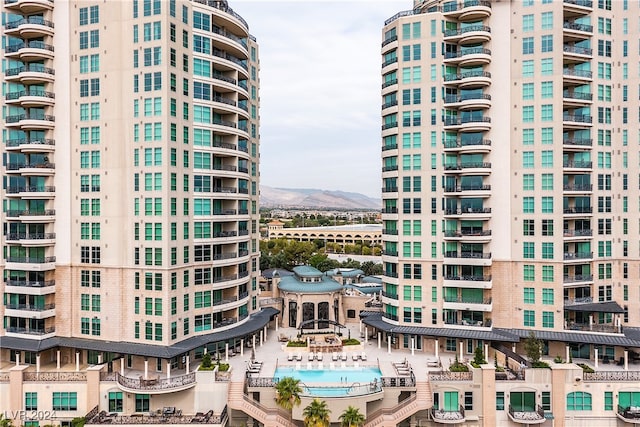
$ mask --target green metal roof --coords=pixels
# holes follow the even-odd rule
[[[279,289],[286,292],[303,293],[324,293],[340,291],[342,289],[342,285],[334,280],[325,276],[321,276],[321,281],[317,282],[302,282],[295,276],[289,276],[287,277],[282,277],[278,285]]]
[[[293,268],[294,273],[298,276],[303,277],[319,277],[323,275],[324,274],[317,269],[313,267],[306,265],[300,265],[302,266],[297,266]]]

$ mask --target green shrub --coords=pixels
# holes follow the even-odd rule
[[[544,362],[545,361],[537,360],[539,361],[532,362],[532,368],[548,368],[550,367],[548,363]]]
[[[342,345],[344,346],[359,345],[360,343],[359,339],[351,338],[350,339],[346,339],[342,340]]]
[[[287,343],[287,347],[306,347],[307,345],[306,341],[290,341]]]
[[[218,371],[221,372],[225,372],[229,370],[230,366],[230,364],[228,363],[218,363]]]
[[[202,370],[209,370],[211,367],[212,369],[212,361],[211,356],[209,353],[205,353],[202,358],[201,367],[201,368],[205,368]]]
[[[583,370],[584,373],[594,373],[594,369],[589,366],[585,364],[579,363],[578,366],[580,366]]]
[[[458,361],[457,355],[454,362],[448,369],[452,372],[469,372],[469,367],[465,364]]]
[[[554,362],[559,364],[564,363],[564,361],[561,356],[557,355],[554,359]]]

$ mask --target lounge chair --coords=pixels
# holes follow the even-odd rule
[[[359,360],[359,355],[355,354],[352,354],[352,360],[355,361]]]
[[[300,353],[298,353],[295,358],[297,362],[298,361],[302,361],[302,354]]]
[[[362,361],[367,361],[367,356],[365,352],[364,351],[362,352],[360,357]]]
[[[294,360],[294,356],[293,353],[289,353],[287,357],[288,362],[289,361],[293,361]]]
[[[335,352],[333,352],[332,355],[332,361],[338,361],[338,354]]]
[[[347,357],[346,353],[343,352],[341,355],[341,361],[347,361]]]
[[[313,361],[315,358],[315,356],[313,352],[310,352],[308,356],[308,361]]]
[[[323,359],[323,354],[321,352],[317,352],[319,353],[316,353],[316,360],[318,361],[322,361]]]

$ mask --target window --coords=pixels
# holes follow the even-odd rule
[[[526,236],[531,236],[535,235],[535,224],[534,220],[525,219],[524,221],[523,219],[523,235]]]
[[[605,391],[604,394],[604,410],[613,410],[613,392],[609,391]]]
[[[533,77],[534,75],[534,61],[532,60],[525,60],[523,61],[522,62],[522,77]]]
[[[590,393],[584,392],[573,392],[568,394],[566,400],[567,407],[565,408],[569,411],[592,411],[592,398]]]
[[[108,396],[109,402],[108,401],[109,408],[108,412],[123,412],[123,392],[109,392]]]
[[[522,31],[525,32],[529,32],[534,30],[534,15],[532,14],[522,15]]]
[[[25,395],[25,410],[29,411],[30,410],[37,410],[37,392],[26,392]]]
[[[553,35],[543,35],[541,39],[542,48],[542,52],[549,52],[553,51]]]
[[[534,120],[534,107],[532,106],[523,106],[522,109],[522,121],[525,123],[533,122]]]
[[[52,405],[52,409],[55,411],[59,410],[62,411],[73,411],[77,410],[77,392],[53,392]]]
[[[542,324],[543,328],[553,328],[554,326],[554,312],[544,311],[543,310],[542,317]]]
[[[534,213],[535,210],[534,197],[523,197],[523,213]]]
[[[135,397],[135,412],[148,412],[150,409],[150,395],[146,394],[136,394]]]
[[[554,292],[553,288],[543,288],[542,293],[542,301],[543,305],[553,305],[554,303]]]
[[[505,396],[504,392],[496,392],[496,410],[504,410],[505,408]]]
[[[535,258],[535,243],[533,242],[524,242],[523,245],[523,258],[530,259]]]
[[[524,290],[524,295],[523,299],[525,304],[535,304],[535,289],[530,287],[525,287]]]
[[[534,99],[534,84],[532,83],[523,83],[522,88],[522,99],[525,100],[530,100]]]
[[[533,54],[534,52],[534,38],[532,37],[524,37],[522,40],[522,53],[525,54]]]
[[[523,280],[526,281],[534,281],[535,279],[535,267],[532,265],[524,265],[523,268]]]
[[[535,327],[535,311],[531,310],[524,310],[524,326],[533,327]]]
[[[545,259],[553,259],[554,245],[552,242],[543,242],[542,245],[542,258]]]

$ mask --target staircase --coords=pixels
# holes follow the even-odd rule
[[[280,427],[290,425],[289,420],[286,414],[282,410],[275,408],[268,408],[255,401],[244,394],[244,383],[236,381],[229,383],[228,396],[228,406],[235,410],[241,411],[267,427]]]
[[[390,408],[385,408],[377,411],[367,417],[367,421],[364,427],[395,427],[403,420],[413,415],[418,411],[428,409],[433,406],[433,400],[429,381],[416,381],[416,393],[409,398]]]

